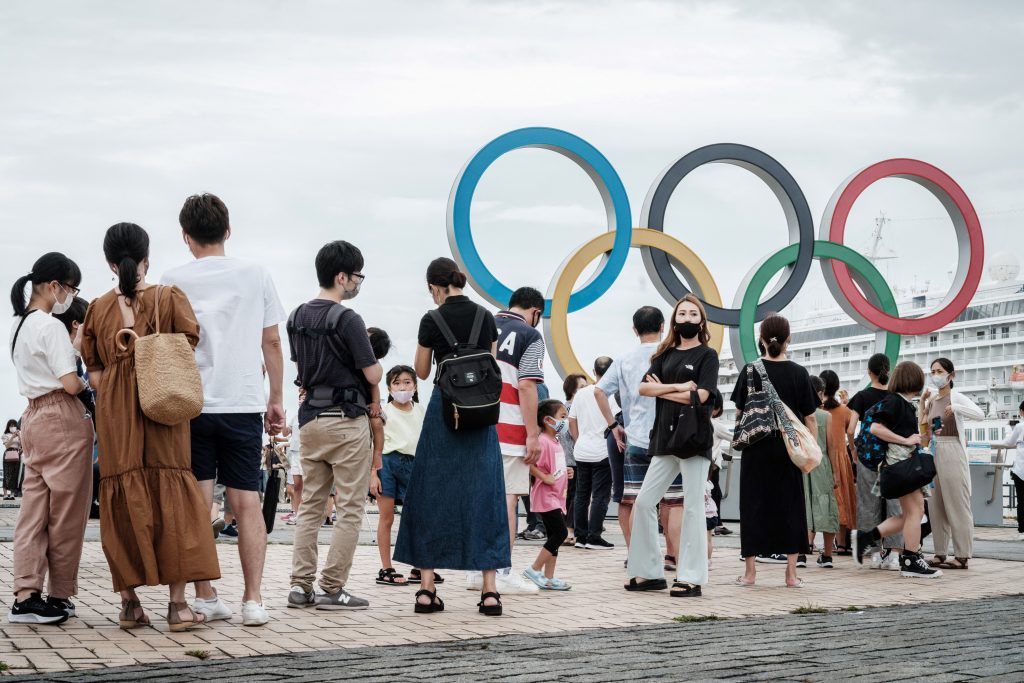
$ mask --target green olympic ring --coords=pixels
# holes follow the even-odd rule
[[[739,318],[738,330],[742,356],[748,364],[759,357],[754,328],[756,308],[761,296],[774,276],[784,268],[797,260],[800,244],[792,244],[780,250],[764,261],[751,278],[743,296]],[[898,313],[896,301],[884,277],[865,256],[844,245],[829,241],[815,240],[812,258],[834,260],[845,264],[854,272],[857,283],[864,292],[873,294],[878,304],[886,314],[896,317]],[[901,343],[901,334],[885,332],[885,352],[893,368],[897,364]]]

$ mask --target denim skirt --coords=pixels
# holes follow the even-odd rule
[[[440,393],[435,389],[430,398],[417,447],[402,513],[394,555],[396,561],[425,569],[490,570],[508,567],[511,563],[503,468],[496,428],[492,426],[463,433],[449,430],[442,418]]]

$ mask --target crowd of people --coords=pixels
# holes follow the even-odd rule
[[[107,229],[101,249],[117,285],[88,304],[80,297],[81,269],[61,252],[46,253],[12,286],[13,323],[10,350],[28,409],[4,431],[4,496],[22,498],[15,531],[12,623],[59,624],[72,617],[86,523],[95,505],[113,590],[121,595],[120,627],[128,629],[151,624],[136,590],[140,585],[168,587],[167,623],[173,632],[232,617],[235,611],[217,593],[220,568],[214,536],[236,534],[243,577],[241,621],[250,627],[270,620],[261,591],[268,529],[260,498],[265,468],[286,470],[294,538],[288,608],[366,609],[370,603],[347,588],[368,494],[380,508],[378,585],[418,586],[412,606],[417,614],[443,611],[441,570],[465,571],[467,587],[480,592],[479,612],[493,617],[502,614],[502,595],[570,590],[573,584],[557,572],[560,550],[612,550],[604,535],[609,502],[615,502],[626,547],[626,591],[670,590],[671,597],[698,598],[708,584],[713,534],[732,533],[720,523],[718,474],[736,433],[723,416],[718,354],[712,349],[704,305],[690,294],[676,303],[668,320],[656,306],[643,306],[631,316],[637,347],[594,362],[595,383],[580,374],[565,378],[563,401],[550,397],[544,381],[543,295],[529,286],[515,290],[506,309],[494,315],[465,295],[466,276],[450,258],[436,258],[425,270],[426,287],[435,306],[421,317],[412,364],[381,368],[391,341],[350,306],[365,281],[361,250],[346,241],[329,242],[315,256],[318,295],[287,315],[266,268],[225,254],[232,230],[226,205],[213,194],[189,196],[178,215],[183,238],[195,260],[166,270],[159,283],[149,282],[149,236],[141,226],[122,222]],[[847,400],[834,371],[814,377],[788,357],[789,322],[773,313],[759,327],[760,360],[743,368],[730,396],[738,425],[758,418],[766,390],[815,438],[823,458],[808,472],[793,463],[785,429],[775,421],[743,447],[740,483],[742,587],[756,584],[758,562],[785,564],[784,586],[802,587],[798,573],[814,550],[818,568],[832,569],[836,553],[910,577],[937,578],[944,569],[967,570],[972,551],[970,489],[963,421],[982,417],[979,408],[953,388],[956,370],[948,359],[937,358],[926,373],[909,361],[891,368],[884,354],[871,357],[867,369],[872,384]],[[156,334],[177,335],[193,352],[203,400],[199,413],[168,424],[143,403],[138,341]],[[500,396],[489,423],[459,423],[481,413],[459,405],[435,388],[425,406],[419,403],[419,381],[441,380],[447,362],[476,355],[500,378]],[[938,472],[933,482],[896,498],[882,498],[877,473],[859,454],[858,427],[881,447],[888,467],[928,449]],[[286,425],[283,322],[300,399],[298,416]],[[534,562],[515,571],[511,552],[518,538],[544,540]],[[318,533],[326,520],[333,528],[329,550],[318,574]],[[263,462],[263,435],[280,445],[282,458]],[[920,539],[931,530],[936,556],[925,561]],[[233,521],[210,518],[220,496]],[[519,529],[520,504],[528,510],[526,529]],[[1009,439],[1020,447],[1024,430],[1016,429]],[[171,373],[188,376],[186,362]]]

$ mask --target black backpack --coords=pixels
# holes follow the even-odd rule
[[[439,361],[434,385],[440,391],[442,402],[442,414],[446,425],[453,431],[466,431],[496,425],[499,417],[502,382],[499,368],[493,354],[476,348],[486,314],[483,308],[478,307],[469,339],[465,344],[460,344],[441,314],[436,309],[429,312],[445,340],[454,351]]]

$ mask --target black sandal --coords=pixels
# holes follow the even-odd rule
[[[679,598],[692,597],[700,597],[702,594],[701,586],[679,581],[674,581],[670,592],[670,596]]]
[[[394,568],[389,567],[389,568],[379,570],[376,583],[381,585],[406,586],[411,582],[407,580],[403,582],[397,580],[405,578],[402,574],[396,572]]]
[[[640,581],[635,577],[630,579],[629,583],[624,585],[624,589],[628,591],[646,591],[665,590],[668,584],[664,578],[658,579],[647,579]]]
[[[496,592],[487,592],[481,594],[481,600],[478,604],[479,612],[487,616],[502,616],[502,604],[500,598],[500,594]],[[485,602],[488,598],[492,598],[496,600],[497,604],[493,605],[486,605]]]
[[[423,589],[416,592],[416,599],[414,613],[431,613],[444,611],[444,602],[436,596],[436,591],[430,591]],[[421,604],[418,599],[421,596],[428,596],[431,601],[429,604]]]
[[[664,569],[667,571],[676,571],[676,558],[670,555],[664,555]]]
[[[413,584],[420,584],[422,579],[420,570],[414,567],[410,572],[408,579],[408,583]],[[443,577],[438,573],[434,571],[434,584],[443,584],[445,581]]]

